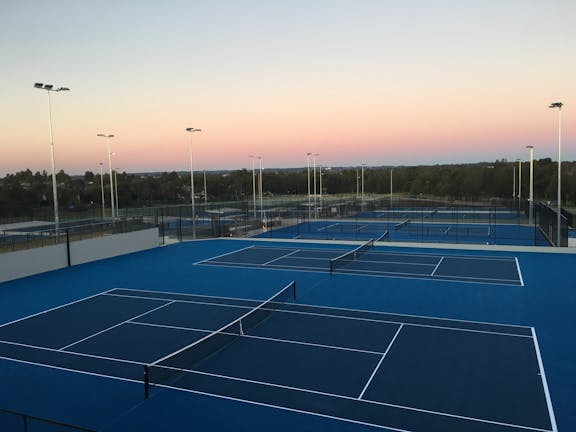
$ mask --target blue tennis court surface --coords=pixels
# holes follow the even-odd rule
[[[371,239],[383,241],[441,243],[485,244],[495,245],[546,246],[550,245],[541,231],[533,226],[516,223],[507,224],[495,221],[473,222],[432,222],[428,219],[417,220],[409,219],[410,214],[396,214],[403,219],[391,221],[383,221],[364,219],[360,218],[355,221],[330,220],[306,222],[276,228],[256,236],[260,238],[277,238],[324,240],[366,240]]]
[[[519,285],[524,284],[516,257],[502,257],[445,255],[417,253],[388,252],[372,250],[364,253],[360,259],[350,261],[345,259],[342,267],[337,267],[335,272],[380,276],[418,278],[441,280]],[[281,269],[287,270],[330,271],[329,260],[342,255],[342,249],[324,249],[296,247],[283,247],[251,246],[247,248],[203,261],[198,264]]]
[[[565,341],[574,340],[576,296],[566,272],[574,262],[574,255],[481,249],[469,250],[387,247],[377,244],[323,244],[222,239],[183,243],[0,284],[0,376],[4,385],[0,397],[0,407],[105,432],[133,430],[290,431],[527,432],[570,431],[576,423],[573,405],[576,395],[576,346]],[[0,413],[0,430],[16,429],[17,420]]]
[[[432,423],[446,431],[492,430],[495,424],[502,430],[516,431],[526,426],[552,431],[551,415],[548,407],[535,336],[531,328],[333,309],[323,307],[286,304],[277,309],[249,333],[242,335],[189,368],[190,354],[163,362],[163,368],[179,368],[178,376],[153,388],[153,393],[166,388],[210,394],[357,422],[417,431],[424,430]],[[123,289],[115,289],[96,296],[4,325],[0,329],[0,349],[3,358],[136,381],[141,379],[143,365],[157,361],[202,338],[257,306],[254,301]],[[132,341],[147,341],[143,345]]]

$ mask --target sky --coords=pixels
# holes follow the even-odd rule
[[[37,81],[70,88],[69,92],[50,93],[56,167],[74,175],[98,170],[100,161],[107,167],[106,140],[96,134],[112,134],[113,167],[128,172],[189,170],[191,147],[196,170],[251,168],[249,155],[261,156],[265,168],[306,166],[306,153],[318,154],[316,163],[328,166],[445,164],[529,158],[526,145],[533,145],[535,158],[558,157],[558,110],[547,109],[550,103],[562,100],[562,160],[576,160],[576,0],[161,0],[0,0],[0,176],[25,169],[50,171],[50,143],[47,92],[32,87]],[[185,132],[188,127],[203,129],[195,134]]]

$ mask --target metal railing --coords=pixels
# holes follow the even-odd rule
[[[131,232],[150,228],[155,226],[143,220],[141,217],[133,217],[129,218],[113,219],[104,221],[91,219],[61,223],[58,232],[52,223],[47,223],[43,225],[0,230],[0,252],[5,252],[35,248],[66,243],[73,241],[106,236],[108,235]]]

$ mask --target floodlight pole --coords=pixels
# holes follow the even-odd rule
[[[195,208],[194,185],[193,157],[192,148],[192,134],[195,132],[200,132],[203,130],[190,127],[185,130],[190,133],[190,138],[189,151],[190,161],[191,193],[191,200],[192,222],[192,231],[193,239],[196,240],[196,225]]]
[[[392,205],[393,195],[393,168],[391,168],[390,173],[390,202]]]
[[[320,155],[316,153],[312,155],[313,157],[313,173],[314,201],[314,211],[315,219],[318,219],[317,204],[317,192],[316,171],[316,157]]]
[[[105,217],[105,197],[104,192],[103,173],[103,164],[101,161],[99,164],[100,173],[101,193],[102,214],[102,219],[106,218]]]
[[[512,192],[513,202],[515,206],[516,198],[516,169],[514,165],[513,168],[513,194]]]
[[[207,204],[208,200],[207,195],[207,181],[206,172],[205,170],[203,171],[204,177],[204,198],[205,210],[207,210]]]
[[[525,147],[529,149],[530,157],[530,175],[529,196],[529,224],[532,225],[533,223],[533,151],[534,147],[531,145],[529,145]]]
[[[563,102],[556,102],[549,105],[549,108],[558,108],[558,166],[557,189],[557,239],[556,246],[560,246],[561,226],[561,110],[563,106]]]
[[[48,111],[49,123],[50,145],[52,180],[53,199],[54,209],[54,217],[55,233],[58,235],[60,223],[58,206],[57,185],[55,165],[53,131],[51,109],[51,100],[50,93],[53,91],[57,92],[64,91],[69,91],[69,88],[63,87],[59,87],[55,89],[52,84],[35,83],[34,88],[46,90],[48,98]]]
[[[263,210],[263,174],[262,161],[262,157],[258,155],[259,163],[259,182],[260,204],[260,215],[262,219],[263,224],[263,228],[266,228],[266,219]]]
[[[311,193],[310,172],[310,156],[313,154],[309,152],[306,154],[307,164],[307,180],[308,200],[308,220],[312,219],[311,218]]]
[[[322,169],[322,163],[320,163],[319,166],[319,198],[320,206],[322,209],[322,196],[323,192]]]
[[[364,205],[364,172],[365,164],[362,164],[361,167],[361,208],[363,211]]]
[[[116,215],[119,216],[119,208],[118,189],[118,185],[117,176],[118,168],[115,168],[114,171],[114,181],[116,205]]]
[[[253,210],[254,218],[258,217],[257,216],[256,201],[256,187],[255,166],[255,158],[256,158],[253,154],[248,157],[251,158],[252,164],[252,180],[253,200]]]
[[[521,210],[521,194],[522,176],[522,163],[521,159],[518,159],[518,206],[519,210]]]
[[[110,149],[110,139],[115,136],[111,134],[105,135],[107,134],[97,134],[98,137],[106,138],[107,151],[108,155],[108,159],[110,183],[110,188],[111,210],[111,217],[114,218],[115,216],[115,208],[114,187],[113,173],[111,159],[112,153]]]

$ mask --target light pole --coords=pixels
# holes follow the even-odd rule
[[[314,197],[314,209],[315,219],[319,218],[318,217],[317,208],[317,192],[316,171],[316,157],[320,155],[316,153],[312,155],[313,157],[313,177]]]
[[[390,173],[390,205],[392,208],[393,192],[393,168],[391,168]]]
[[[263,174],[262,161],[262,157],[258,155],[259,163],[259,183],[260,205],[260,215],[262,219],[263,223],[263,227],[265,230],[266,226],[266,220],[265,216],[263,212]]]
[[[50,93],[53,91],[57,92],[64,91],[69,91],[69,88],[61,87],[54,88],[52,84],[35,83],[34,88],[46,90],[48,98],[49,129],[50,137],[50,150],[51,160],[52,182],[53,196],[55,233],[59,234],[59,216],[58,207],[57,184],[55,168],[54,146],[52,122],[51,103]]]
[[[513,205],[516,206],[516,169],[514,165],[513,167],[513,195],[512,193],[513,201]]]
[[[114,189],[114,185],[112,168],[111,159],[112,153],[110,149],[110,139],[115,136],[112,134],[97,134],[98,137],[106,138],[107,149],[110,181],[110,186],[111,208],[111,217],[114,218],[115,216],[115,206]]]
[[[258,217],[257,216],[256,203],[256,187],[255,166],[255,158],[256,158],[253,154],[248,157],[251,159],[252,163],[252,179],[253,199],[253,210],[254,218]]]
[[[104,192],[103,173],[103,164],[101,161],[99,164],[100,173],[101,193],[102,214],[102,219],[106,218],[105,217],[105,197]]]
[[[313,154],[309,152],[306,154],[307,164],[307,180],[308,200],[308,220],[310,220],[311,216],[311,193],[310,172],[310,156]]]
[[[115,168],[114,171],[114,182],[115,192],[115,196],[116,204],[115,202],[116,208],[116,214],[118,217],[119,213],[119,209],[118,190],[118,185],[117,176],[118,168]]]
[[[550,103],[549,108],[558,108],[558,167],[557,190],[557,237],[556,246],[560,246],[561,224],[561,110],[563,106],[563,102],[555,102],[551,104]]]
[[[529,145],[525,147],[529,149],[530,157],[530,175],[529,196],[529,224],[532,225],[533,223],[533,151],[534,147],[531,145]]]
[[[521,159],[517,159],[518,163],[518,207],[520,211],[521,209],[521,195],[522,175],[522,163]]]
[[[191,188],[191,200],[192,222],[192,231],[193,239],[196,239],[196,227],[195,208],[194,185],[193,157],[192,148],[192,134],[195,132],[200,132],[203,130],[190,127],[185,130],[190,133],[190,142],[189,146],[190,166]]]
[[[205,210],[207,210],[207,201],[208,203],[207,194],[207,181],[206,172],[205,170],[203,171],[204,177],[204,198]]]
[[[319,167],[319,196],[320,208],[322,208],[322,200],[323,188],[322,175],[323,177],[322,170],[322,165],[320,162]]]
[[[363,210],[364,204],[364,172],[365,164],[362,164],[361,167],[361,207]]]

